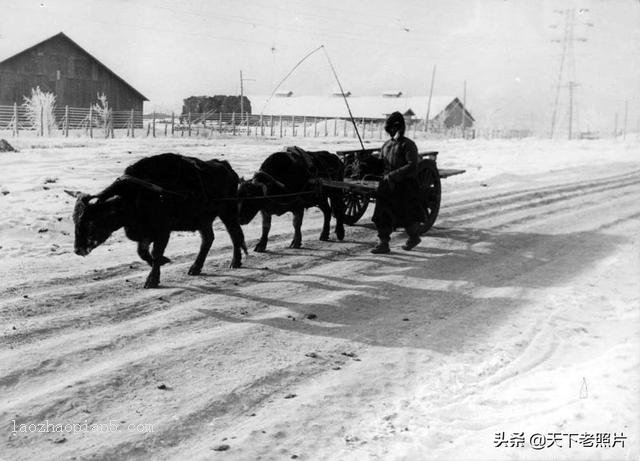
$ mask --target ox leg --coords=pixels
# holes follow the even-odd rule
[[[262,219],[262,232],[261,237],[259,241],[255,246],[254,251],[259,252],[265,252],[267,247],[268,237],[270,231],[272,216],[265,211],[261,211]]]
[[[331,207],[336,220],[335,233],[338,240],[341,241],[343,240],[345,235],[344,222],[345,205],[344,204],[342,191],[335,193],[330,196]]]
[[[230,268],[240,268],[242,264],[242,258],[241,249],[247,250],[244,240],[244,234],[241,227],[238,222],[236,217],[232,218],[226,217],[220,217],[227,230],[232,241],[233,247],[233,256],[230,264]]]
[[[152,258],[152,267],[144,285],[145,288],[157,288],[160,280],[160,268],[163,262],[163,255],[169,240],[169,233],[168,233],[156,238],[153,243]]]
[[[290,245],[290,248],[295,248],[297,249],[301,247],[302,237],[301,233],[301,229],[303,218],[304,212],[304,208],[300,208],[293,211],[293,219],[294,233],[294,237]]]
[[[328,241],[329,239],[330,230],[331,208],[326,197],[322,197],[319,202],[318,206],[323,213],[324,219],[322,230],[320,235],[319,240],[324,241]]]
[[[146,262],[151,266],[152,264],[152,257],[149,251],[149,247],[152,241],[145,239],[145,240],[138,242],[137,252],[141,259]],[[161,265],[171,262],[169,258],[163,256],[161,259]]]
[[[187,275],[200,275],[204,262],[211,247],[214,240],[214,232],[210,223],[199,230],[201,237],[201,243],[200,250],[195,261],[190,268]]]

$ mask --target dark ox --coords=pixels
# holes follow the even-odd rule
[[[138,243],[138,255],[152,267],[145,283],[145,288],[156,288],[160,283],[160,266],[171,261],[163,255],[172,231],[199,231],[202,239],[199,254],[188,272],[190,276],[200,274],[207,254],[214,240],[212,225],[215,218],[220,217],[230,235],[233,245],[232,269],[241,266],[241,248],[246,251],[243,232],[238,222],[237,201],[238,176],[227,162],[215,160],[206,161],[169,153],[142,159],[126,168],[125,174],[97,195],[66,191],[77,198],[73,215],[75,226],[75,253],[84,257],[102,243],[115,231],[124,226],[126,237]],[[149,251],[152,242],[154,247]]]
[[[290,248],[301,248],[301,227],[305,208],[316,206],[320,208],[324,216],[324,222],[319,240],[329,240],[331,213],[336,217],[335,235],[341,241],[344,237],[343,217],[344,213],[343,192],[338,189],[319,188],[317,180],[321,178],[342,181],[344,177],[344,167],[338,156],[325,151],[313,152],[304,152],[296,147],[285,152],[278,152],[270,155],[262,164],[259,170],[250,181],[241,181],[238,193],[239,203],[239,220],[242,225],[248,224],[260,210],[262,217],[262,235],[254,250],[261,253],[266,250],[271,223],[272,215],[281,215],[287,212],[292,212],[293,216],[294,235]]]

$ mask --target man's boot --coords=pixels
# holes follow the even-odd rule
[[[409,236],[408,240],[406,242],[402,247],[404,250],[409,251],[411,250],[421,242],[420,236],[420,223],[414,223],[406,229]]]
[[[371,249],[370,252],[374,254],[388,254],[390,253],[389,240],[387,239],[380,239],[380,240],[377,246]]]

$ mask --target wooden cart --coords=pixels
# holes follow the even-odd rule
[[[355,225],[364,214],[370,202],[374,201],[381,176],[366,176],[360,179],[354,179],[354,166],[357,160],[363,156],[369,155],[378,156],[381,149],[360,149],[356,150],[342,151],[337,152],[345,164],[345,181],[322,180],[323,186],[344,189],[345,215],[344,222],[348,225]],[[434,224],[438,215],[441,199],[441,184],[440,179],[463,173],[466,170],[452,169],[438,169],[436,162],[438,152],[432,151],[419,154],[420,158],[418,177],[422,198],[421,205],[427,218],[420,233],[428,231]]]

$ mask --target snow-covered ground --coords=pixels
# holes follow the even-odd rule
[[[369,210],[358,226],[348,228],[345,242],[318,242],[322,213],[311,209],[304,218],[302,250],[288,249],[292,231],[289,216],[275,219],[268,253],[250,253],[241,269],[229,270],[230,242],[220,223],[202,277],[186,275],[200,243],[197,234],[174,233],[166,251],[173,263],[163,267],[160,290],[141,289],[147,270],[121,231],[84,259],[73,254],[72,200],[62,189],[98,192],[142,156],[171,151],[204,158],[227,158],[239,174],[249,176],[268,154],[287,144],[332,151],[357,147],[355,141],[326,138],[262,140],[250,138],[209,139],[10,140],[21,152],[0,153],[0,459],[444,459],[639,459],[640,451],[640,145],[637,140],[617,141],[476,140],[418,141],[420,150],[438,150],[441,168],[465,168],[467,173],[444,180],[442,209],[438,222],[413,253],[400,250],[405,235],[394,234],[392,255],[374,256],[367,251],[375,241]],[[575,442],[586,434],[625,433],[624,446],[587,448]],[[559,433],[564,447],[531,448],[531,435]],[[70,432],[35,432],[24,425],[45,423],[86,425]],[[260,233],[257,219],[244,229],[250,249]],[[523,433],[524,447],[508,446],[517,440],[513,433]],[[503,433],[507,444],[497,447],[496,437]]]

